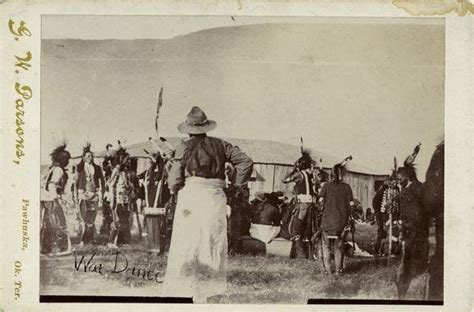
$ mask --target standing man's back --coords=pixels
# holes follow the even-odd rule
[[[344,240],[343,233],[344,229],[348,223],[351,213],[351,207],[354,205],[352,191],[349,185],[342,181],[342,174],[343,166],[339,165],[334,166],[332,171],[333,175],[333,180],[324,184],[319,195],[320,201],[323,205],[323,211],[321,223],[323,255],[323,264],[326,274],[331,273],[331,248],[334,248],[335,261],[335,267],[336,273],[341,273],[343,269],[344,251]],[[334,240],[332,246],[330,240]]]
[[[324,197],[324,211],[322,216],[321,227],[322,231],[326,231],[331,235],[340,235],[347,224],[351,209],[351,202],[353,202],[353,197],[351,187],[346,183],[341,181],[341,182],[332,181],[326,183],[321,190],[320,197]]]
[[[199,107],[193,107],[185,121],[178,126],[178,130],[183,133],[189,134],[190,138],[179,145],[176,149],[175,154],[168,178],[168,183],[172,194],[178,194],[176,209],[174,215],[173,227],[164,288],[168,295],[185,297],[192,296],[195,301],[206,302],[207,298],[225,292],[226,288],[226,269],[228,244],[227,239],[227,200],[223,189],[225,185],[225,163],[230,162],[236,171],[236,177],[235,186],[239,192],[245,187],[252,173],[253,163],[251,159],[237,147],[217,138],[207,137],[206,133],[216,127],[216,122],[208,119],[204,112]]]
[[[218,138],[209,137],[204,134],[200,134],[191,137],[180,144],[176,149],[174,163],[170,171],[168,182],[171,191],[176,194],[184,185],[185,179],[191,177],[200,177],[208,179],[218,179],[225,180],[225,163],[228,162],[232,164],[236,171],[236,176],[235,187],[241,187],[247,183],[252,173],[253,163],[251,159],[237,147],[233,146],[229,143]]]

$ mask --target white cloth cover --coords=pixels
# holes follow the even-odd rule
[[[186,179],[184,187],[179,193],[175,212],[171,242],[164,284],[164,295],[172,297],[185,297],[204,298],[224,293],[226,289],[227,243],[226,198],[223,189],[225,182],[219,179],[206,179],[198,177],[191,177]]]
[[[268,243],[277,237],[281,229],[281,227],[280,226],[276,226],[251,223],[249,231],[251,237],[255,239],[259,240],[265,243]]]
[[[273,255],[285,257],[290,257],[291,249],[292,245],[292,241],[290,241],[280,237],[281,238],[276,238],[271,241],[271,242],[266,244],[266,254],[269,255]]]

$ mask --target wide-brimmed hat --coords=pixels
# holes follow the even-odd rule
[[[192,134],[202,134],[212,130],[216,128],[217,124],[214,120],[209,120],[203,110],[196,106],[195,105],[188,114],[186,118],[185,122],[178,125],[178,129],[181,133]]]

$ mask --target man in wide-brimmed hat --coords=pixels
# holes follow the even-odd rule
[[[238,148],[218,138],[209,137],[205,134],[216,127],[216,122],[208,119],[205,113],[198,107],[193,107],[183,123],[178,126],[178,131],[187,134],[191,137],[177,146],[172,166],[169,173],[168,182],[171,192],[179,195],[175,212],[167,269],[165,279],[165,289],[171,296],[192,297],[196,301],[206,302],[207,298],[225,292],[226,284],[227,236],[226,203],[226,197],[223,189],[225,185],[225,163],[231,163],[235,170],[235,180],[234,185],[239,189],[244,189],[252,174],[253,162],[247,155]]]

